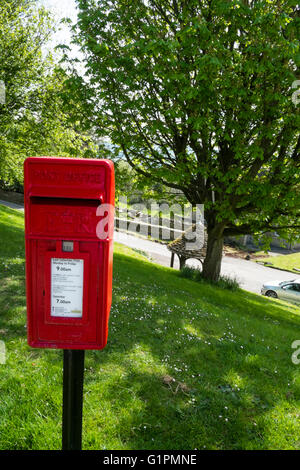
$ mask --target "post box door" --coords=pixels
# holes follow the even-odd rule
[[[101,349],[107,344],[108,320],[111,302],[112,264],[112,232],[104,239],[99,239],[96,228],[102,216],[97,213],[97,208],[103,203],[113,206],[114,200],[114,180],[113,165],[110,161],[38,157],[25,160],[25,182],[24,186],[25,202],[26,265],[28,324],[28,343],[34,347],[42,347],[72,349]],[[113,226],[113,217],[109,223]]]
[[[36,293],[34,310],[37,314],[37,319],[34,323],[36,330],[33,335],[38,341],[50,343],[50,347],[61,341],[65,342],[70,345],[77,343],[95,343],[98,339],[96,334],[103,330],[100,323],[101,319],[97,313],[97,308],[102,302],[103,275],[100,268],[101,264],[96,262],[92,263],[91,260],[103,259],[103,247],[98,242],[78,242],[78,252],[69,254],[61,251],[58,247],[62,242],[39,240],[30,242],[36,245],[36,250],[32,250],[36,255],[32,262],[32,288]],[[59,275],[55,274],[57,267],[68,269],[68,261],[73,264],[72,271],[64,271]],[[59,301],[58,306],[71,306],[71,310],[66,308],[59,310],[54,303]],[[79,300],[78,310],[72,313],[72,309]],[[97,285],[96,296],[90,296],[88,292],[94,292]],[[75,304],[71,302],[75,295]],[[44,276],[39,275],[44,272]]]

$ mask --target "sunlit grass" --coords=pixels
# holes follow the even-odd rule
[[[85,367],[83,426],[83,449],[300,449],[300,367],[291,362],[292,342],[300,337],[300,309],[296,306],[272,300],[240,290],[233,292],[179,277],[176,271],[153,264],[140,254],[115,243],[113,299],[111,314],[108,346],[102,351],[86,351]],[[24,269],[23,214],[0,206],[0,339],[6,343],[7,363],[0,366],[0,449],[59,449],[61,445],[62,379],[62,350],[31,349],[27,344]]]
[[[286,255],[267,257],[269,258],[264,258],[259,260],[260,262],[264,262],[276,268],[293,272],[297,274],[297,272],[300,278],[300,253],[295,253],[293,254]]]

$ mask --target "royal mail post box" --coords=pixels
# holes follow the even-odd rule
[[[108,331],[108,322],[111,303],[113,243],[114,172],[113,162],[106,160],[75,159],[52,157],[30,157],[25,160],[24,171],[25,227],[26,255],[27,324],[28,332],[28,342],[30,346],[40,348],[87,349],[102,349],[106,346]]]

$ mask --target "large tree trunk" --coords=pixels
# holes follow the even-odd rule
[[[207,247],[206,256],[203,263],[203,278],[213,281],[217,281],[219,278],[221,269],[221,265],[223,250],[223,244],[224,240],[223,238],[224,224],[217,224],[212,228],[208,229],[207,234]]]

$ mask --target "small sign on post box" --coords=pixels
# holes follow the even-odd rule
[[[114,174],[113,162],[106,160],[97,160],[48,157],[30,157],[25,160],[24,171],[25,225],[26,253],[26,274],[28,333],[29,346],[40,348],[81,349],[103,349],[107,343],[108,321],[111,304],[113,240]]]

